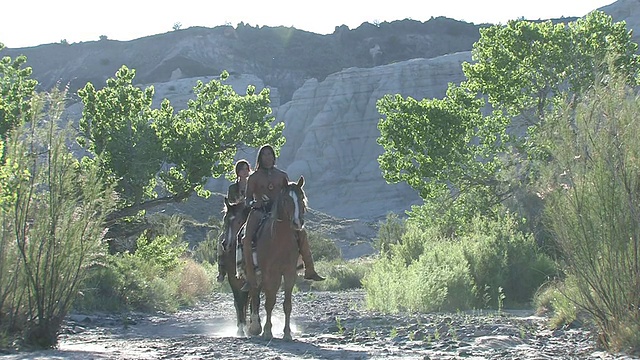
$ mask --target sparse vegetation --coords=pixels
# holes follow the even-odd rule
[[[600,343],[612,351],[640,350],[640,279],[640,226],[636,220],[640,210],[640,146],[637,141],[640,100],[636,91],[640,59],[625,27],[597,11],[567,26],[519,21],[485,29],[474,49],[474,63],[462,65],[468,81],[450,87],[444,99],[418,100],[387,95],[378,104],[382,115],[380,144],[386,149],[379,162],[387,181],[408,183],[423,197],[424,205],[413,207],[406,220],[391,212],[381,224],[375,244],[379,257],[344,261],[336,244],[320,233],[308,232],[317,268],[329,278],[325,282],[309,283],[299,279],[298,287],[332,291],[364,287],[368,306],[384,312],[416,311],[423,312],[529,306],[532,297],[536,306],[553,312],[551,327],[584,320],[597,326]],[[135,72],[124,67],[98,91],[90,82],[78,93],[84,104],[78,141],[91,156],[77,160],[67,146],[79,134],[58,127],[67,94],[63,91],[37,94],[23,56],[14,61],[4,58],[0,64],[0,124],[2,128],[0,180],[0,347],[16,344],[53,348],[64,318],[71,309],[123,311],[174,311],[225,287],[213,282],[217,230],[213,231],[190,253],[184,237],[183,220],[177,216],[149,216],[146,212],[154,203],[183,200],[193,194],[210,195],[203,187],[207,178],[229,172],[237,147],[269,142],[279,147],[284,142],[281,124],[272,125],[268,91],[257,95],[251,86],[243,98],[219,81],[194,86],[195,100],[176,114],[168,101],[152,109],[153,88],[140,89],[132,84]],[[116,224],[126,228],[143,218],[147,221],[132,250],[108,254],[103,237],[123,235],[106,231]],[[446,322],[433,330],[433,338],[448,337],[456,341],[459,333]],[[513,119],[526,121],[527,134],[519,137],[509,132]],[[345,323],[336,315],[336,332],[345,336]],[[528,209],[524,199],[537,198],[540,209]],[[486,116],[483,110],[488,104],[496,111]],[[388,335],[394,339],[399,331],[393,326]],[[541,244],[553,240],[553,252]],[[239,25],[238,32],[251,30]]]

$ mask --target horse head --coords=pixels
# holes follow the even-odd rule
[[[289,182],[285,180],[276,204],[276,208],[274,212],[279,221],[284,221],[289,222],[294,230],[301,230],[304,226],[304,215],[306,211],[306,196],[303,189],[304,182],[304,178],[301,176],[297,182]]]
[[[246,220],[250,209],[246,207],[243,201],[236,203],[230,203],[227,197],[225,197],[224,202],[225,206],[224,210],[223,223],[224,235],[229,244],[233,244],[237,233]]]

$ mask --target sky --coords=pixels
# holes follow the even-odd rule
[[[14,0],[4,2],[0,7],[0,42],[9,48],[27,47],[59,42],[65,40],[70,43],[99,40],[102,35],[109,39],[125,41],[172,31],[178,23],[182,30],[193,26],[212,27],[227,25],[235,26],[241,22],[254,26],[285,26],[321,34],[332,34],[336,26],[346,25],[352,30],[366,22],[377,23],[408,19],[426,22],[432,17],[442,16],[477,24],[483,23],[504,24],[509,20],[523,18],[530,20],[582,16],[595,9],[611,4],[614,0],[353,0],[226,0],[182,0],[171,2],[164,0],[110,0],[106,1],[68,0]]]

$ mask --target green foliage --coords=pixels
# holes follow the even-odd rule
[[[446,242],[433,242],[425,251],[421,257],[408,266],[398,259],[381,257],[374,263],[372,269],[364,278],[362,282],[367,295],[367,305],[372,308],[386,312],[409,311],[420,311],[424,312],[450,310],[467,309],[473,305],[475,294],[475,290],[461,246],[458,244]]]
[[[215,275],[213,269],[208,269],[206,265],[185,257],[187,245],[183,238],[184,231],[182,221],[177,215],[169,216],[158,215],[150,218],[151,228],[138,239],[137,248],[133,254],[127,253],[108,255],[105,260],[90,270],[90,279],[86,282],[82,291],[83,295],[76,304],[77,309],[111,311],[135,310],[144,311],[174,311],[180,306],[192,304],[198,299],[210,294]]]
[[[325,236],[318,232],[314,231],[307,231],[309,245],[311,252],[315,261],[330,261],[337,260],[342,258],[341,249],[336,245],[334,241]]]
[[[145,260],[158,266],[161,274],[165,274],[177,268],[182,262],[180,258],[184,253],[188,246],[186,242],[178,242],[176,236],[172,236],[160,235],[152,239],[149,239],[143,235],[137,240],[137,248],[134,254],[134,256]]]
[[[137,238],[137,247],[133,255],[134,256],[159,266],[161,277],[179,267],[182,262],[181,258],[189,246],[183,239],[184,231],[181,218],[178,215],[168,216],[159,215],[151,218],[152,228]]]
[[[346,261],[337,259],[332,261],[319,261],[315,263],[316,270],[325,276],[327,280],[320,282],[314,282],[310,284],[312,289],[320,291],[339,291],[351,289],[357,289],[362,287],[361,281],[369,271],[373,262],[369,259],[355,259]]]
[[[374,262],[373,268],[363,281],[371,306],[384,311],[414,310],[431,311],[503,306],[505,300],[511,305],[526,304],[539,286],[550,276],[556,274],[555,264],[549,257],[539,252],[533,237],[522,232],[519,222],[508,214],[494,219],[477,216],[467,225],[460,227],[461,231],[454,236],[442,232],[441,224],[437,220],[429,227],[411,220],[406,223],[404,233],[400,234],[400,241],[394,244]]]
[[[197,261],[201,263],[205,262],[211,264],[215,264],[217,261],[217,257],[218,245],[220,233],[220,228],[214,230],[208,231],[205,239],[197,244],[193,252],[193,258]]]
[[[269,142],[277,149],[286,141],[282,136],[283,123],[270,126],[275,120],[271,114],[268,88],[256,95],[254,86],[249,86],[244,96],[236,95],[231,86],[223,83],[228,77],[227,72],[222,72],[220,79],[204,84],[200,81],[194,87],[195,99],[189,100],[187,108],[176,113],[168,100],[163,100],[159,108],[151,108],[154,90],[151,86],[143,90],[132,85],[136,72],[123,66],[116,73],[115,78],[108,79],[105,87],[98,90],[90,83],[77,92],[84,105],[80,126],[79,144],[87,149],[94,157],[82,159],[88,163],[95,163],[106,177],[115,183],[121,199],[118,213],[113,214],[113,219],[135,215],[140,211],[164,202],[182,200],[194,193],[205,197],[210,194],[202,187],[210,177],[216,177],[232,171],[234,158],[239,146],[257,147]]]
[[[640,349],[640,339],[635,335],[640,327],[640,311],[636,303],[640,295],[640,224],[637,217],[640,212],[640,144],[637,138],[640,128],[637,115],[640,111],[640,99],[635,91],[625,86],[626,78],[624,73],[622,79],[611,77],[606,87],[596,86],[583,103],[559,113],[547,123],[545,130],[549,152],[553,160],[546,169],[546,181],[540,184],[542,194],[547,198],[546,219],[561,251],[565,273],[574,278],[580,296],[574,301],[594,318],[604,345],[612,349]]]
[[[32,72],[31,67],[24,67],[27,60],[26,56],[22,55],[13,60],[8,56],[3,57],[0,61],[0,140],[6,141],[10,131],[32,118],[32,108],[31,99],[35,94],[36,80],[31,78]],[[4,48],[4,44],[0,43],[0,51]]]
[[[472,229],[460,239],[464,249],[463,251],[476,287],[479,291],[479,297],[476,302],[484,307],[493,306],[499,303],[501,293],[497,290],[502,288],[511,304],[525,304],[529,302],[532,296],[539,286],[556,273],[553,261],[547,256],[540,253],[531,234],[525,234],[520,231],[518,221],[509,213],[494,220],[478,217],[473,220]]]
[[[18,127],[10,134],[6,145],[5,162],[1,171],[3,184],[2,191],[12,191],[12,195],[2,194],[0,247],[0,332],[11,336],[22,335],[22,345],[38,347],[53,347],[57,342],[57,334],[86,274],[86,268],[94,263],[103,251],[104,219],[111,210],[114,202],[110,189],[105,187],[95,168],[82,168],[66,146],[74,136],[71,128],[61,129],[57,128],[64,106],[65,92],[55,90],[48,94],[36,94],[32,99],[33,118],[29,119],[28,127]]]
[[[430,243],[438,241],[437,235],[430,231],[425,231],[418,226],[410,222],[405,231],[402,235],[399,243],[391,247],[389,252],[396,261],[400,261],[406,265],[408,265],[419,259],[425,253],[425,247],[428,247]]]
[[[143,90],[135,87],[131,84],[136,72],[123,67],[116,74],[116,79],[107,79],[107,84],[102,90],[96,90],[90,82],[78,93],[84,104],[83,112],[80,124],[81,133],[77,142],[95,156],[83,159],[84,162],[91,162],[98,166],[104,175],[116,184],[116,189],[121,198],[122,207],[139,203],[154,196],[154,189],[157,184],[156,175],[159,171],[165,158],[162,152],[161,140],[148,122],[156,116],[157,110],[152,110],[153,87]]]
[[[374,241],[374,248],[382,254],[386,254],[392,245],[400,243],[402,235],[405,233],[406,229],[405,221],[399,218],[398,214],[392,213],[388,213],[386,216],[385,221],[380,221],[379,226],[378,235]]]
[[[578,288],[575,283],[575,278],[568,277],[563,281],[553,281],[541,286],[534,296],[533,301],[536,312],[543,314],[548,312],[551,316],[549,326],[554,329],[570,324],[578,319],[578,308],[575,302],[570,299],[579,299]]]
[[[162,272],[161,266],[155,262],[127,253],[115,255],[107,255],[107,264],[92,269],[90,278],[85,285],[83,292],[84,298],[78,302],[77,308],[89,310],[116,311],[130,310],[147,311],[173,311],[178,307],[177,294],[178,285],[175,279],[166,276],[159,276]]]
[[[385,179],[390,183],[405,182],[417,191],[424,200],[440,198],[443,192],[453,191],[458,202],[475,199],[479,193],[487,200],[466,205],[483,213],[494,205],[502,202],[537,175],[535,167],[522,167],[522,159],[537,153],[539,144],[528,142],[528,134],[534,133],[547,111],[568,97],[580,101],[582,95],[600,75],[610,73],[606,61],[610,56],[628,84],[634,85],[640,66],[636,52],[637,44],[633,43],[624,23],[613,23],[611,17],[599,11],[595,11],[586,16],[566,25],[547,22],[510,21],[506,26],[498,25],[482,29],[480,39],[474,44],[472,55],[474,63],[463,63],[463,71],[467,79],[458,86],[451,84],[444,99],[418,100],[388,95],[378,101],[378,110],[383,116],[378,125],[381,133],[378,142],[386,150],[378,159]],[[470,198],[458,195],[474,190],[477,195]],[[491,109],[491,114],[483,115],[483,108]]]
[[[475,175],[475,179],[486,179],[495,169],[494,163],[488,159],[484,162],[477,161],[484,151],[477,143],[471,143],[472,139],[478,137],[477,130],[489,125],[480,113],[484,102],[475,98],[475,94],[460,87],[450,85],[445,98],[441,100],[437,99],[417,101],[411,98],[404,99],[399,95],[387,95],[377,102],[378,111],[386,118],[381,119],[378,126],[381,134],[377,141],[386,150],[378,159],[385,180],[392,183],[405,182],[415,189],[423,199],[448,188],[449,179],[456,180],[456,185],[462,188],[474,180],[467,176],[470,172]]]

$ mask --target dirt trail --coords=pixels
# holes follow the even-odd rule
[[[310,359],[574,359],[639,359],[629,356],[608,354],[597,349],[591,333],[587,328],[574,328],[552,331],[545,328],[546,318],[533,315],[531,311],[506,311],[500,314],[484,311],[450,314],[411,314],[385,315],[365,310],[363,291],[298,293],[294,295],[292,320],[294,341],[288,342],[281,340],[283,324],[282,301],[279,297],[274,316],[274,339],[266,341],[258,337],[237,337],[231,294],[215,294],[209,300],[194,307],[171,314],[88,315],[74,314],[66,322],[58,349],[28,353],[1,355],[1,360],[34,359]]]

